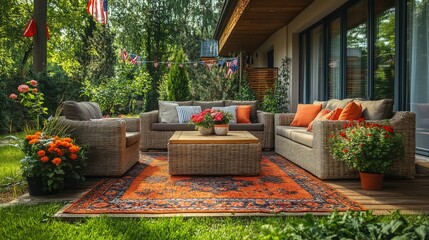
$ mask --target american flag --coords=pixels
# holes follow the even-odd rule
[[[130,56],[130,60],[129,60],[131,64],[136,64],[139,59],[140,58],[136,55],[132,54]]]
[[[87,8],[87,12],[92,15],[95,19],[97,21],[104,25],[105,24],[107,23],[107,18],[108,14],[107,9],[107,0],[89,0]]]
[[[125,62],[128,58],[128,53],[123,49],[121,49],[121,59]]]

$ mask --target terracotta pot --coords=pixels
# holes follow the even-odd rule
[[[214,125],[214,130],[216,135],[227,135],[229,130],[229,125],[227,124],[217,124],[219,125]]]
[[[361,188],[365,190],[381,190],[383,182],[384,174],[376,174],[359,172],[361,183]]]
[[[207,127],[198,127],[198,129],[199,133],[200,133],[205,136],[207,136],[213,134],[213,127],[205,128]]]

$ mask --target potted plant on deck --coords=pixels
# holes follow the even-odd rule
[[[26,156],[21,161],[21,168],[23,176],[27,178],[30,195],[34,196],[47,195],[55,192],[64,187],[65,181],[79,182],[85,180],[80,171],[83,169],[85,158],[84,149],[74,143],[73,139],[66,137],[62,138],[57,136],[46,135],[40,131],[35,133],[27,135],[23,143],[23,150]]]
[[[368,190],[381,190],[384,173],[390,169],[395,161],[403,157],[403,139],[401,133],[396,133],[392,127],[386,123],[381,125],[380,124],[370,123],[361,120],[358,122],[350,122],[341,129],[336,131],[330,136],[328,140],[330,144],[330,151],[334,159],[345,162],[347,166],[358,171],[360,175],[361,183],[362,188]],[[371,179],[378,182],[366,182]]]

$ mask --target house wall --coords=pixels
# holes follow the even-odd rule
[[[253,54],[254,63],[252,67],[267,67],[267,59],[266,55],[269,50],[274,49],[274,66],[279,67],[281,63],[281,59],[287,56],[292,58],[290,87],[289,91],[291,112],[296,112],[296,108],[299,101],[299,33],[311,26],[327,15],[331,13],[346,2],[346,0],[316,0],[300,14],[289,24],[280,29],[268,38]]]

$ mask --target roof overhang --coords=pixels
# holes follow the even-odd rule
[[[289,23],[300,13],[311,4],[315,0],[225,0],[221,15],[218,23],[214,37],[219,43],[219,55],[224,56],[234,52],[236,53],[240,51],[253,52],[270,36],[278,30]]]

